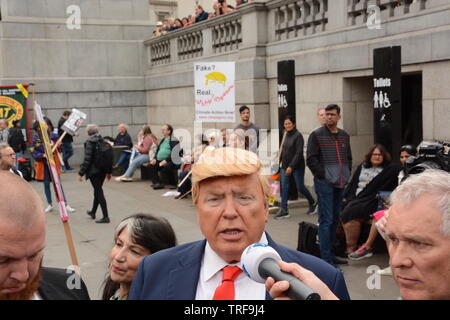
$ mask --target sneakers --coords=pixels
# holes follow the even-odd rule
[[[280,220],[278,219],[282,219],[289,218],[290,216],[288,211],[283,209],[280,209],[279,211],[274,218],[275,219]]]
[[[68,205],[66,205],[66,210],[71,213],[75,212],[76,210]]]
[[[309,210],[305,213],[308,215],[312,215],[316,213],[317,213],[316,209],[318,206],[317,200],[316,202],[315,202],[311,205],[309,206]]]
[[[97,220],[96,223],[110,223],[110,221],[109,217],[104,217],[104,218]]]
[[[131,182],[134,180],[130,177],[128,177],[124,175],[122,176],[116,177],[114,180],[118,182]]]
[[[370,257],[374,254],[366,248],[364,244],[363,246],[360,247],[360,248],[353,252],[348,255],[348,258],[355,261]]]
[[[45,209],[45,213],[49,213],[49,212],[53,211],[53,207],[52,204],[49,204],[47,208]]]
[[[390,266],[384,269],[380,270],[377,271],[377,274],[387,276],[392,276],[392,270]]]

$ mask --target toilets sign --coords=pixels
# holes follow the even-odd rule
[[[235,62],[204,62],[204,63],[194,63],[195,103],[195,113],[196,121],[205,122],[235,122]]]
[[[391,103],[389,99],[388,94],[386,91],[386,87],[390,89],[391,85],[391,79],[387,78],[380,78],[378,79],[374,79],[374,87],[375,89],[373,101],[374,101],[374,109],[384,108],[386,109],[390,107],[391,107]]]

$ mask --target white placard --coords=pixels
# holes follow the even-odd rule
[[[204,63],[194,63],[195,101],[195,105],[196,121],[203,122],[235,122],[235,62],[204,62]]]
[[[62,126],[62,129],[68,132],[69,134],[74,135],[78,130],[81,126],[83,122],[86,118],[86,114],[77,109],[73,108],[71,113],[68,119],[66,120]]]

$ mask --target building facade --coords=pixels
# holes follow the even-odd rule
[[[202,124],[207,128],[233,128],[239,120],[237,109],[244,104],[251,108],[253,122],[265,129],[278,129],[277,62],[284,60],[295,60],[296,125],[306,138],[317,125],[316,110],[332,102],[342,106],[341,126],[351,135],[355,164],[360,161],[368,146],[373,143],[373,53],[376,48],[401,46],[403,109],[411,106],[420,128],[410,128],[418,131],[423,140],[450,140],[450,56],[450,0],[261,0],[243,5],[235,12],[208,20],[154,39],[151,35],[155,24],[164,14],[185,16],[196,1],[119,0],[1,0],[0,79],[2,85],[35,82],[36,100],[55,123],[63,110],[77,107],[88,114],[88,123],[99,123],[103,135],[115,136],[115,127],[122,122],[129,123],[133,137],[144,123],[149,123],[158,135],[160,124],[167,123],[194,133],[194,84],[193,63],[204,61],[234,61],[236,65],[236,123]],[[80,162],[82,143],[86,137],[83,131],[76,141],[75,163]],[[77,25],[77,7],[80,14],[79,29]]]
[[[295,60],[296,112],[297,126],[306,139],[311,131],[318,126],[316,110],[333,102],[342,107],[342,119],[340,124],[351,136],[355,165],[361,161],[368,148],[374,141],[374,115],[373,51],[378,48],[401,46],[402,100],[405,114],[413,112],[420,126],[409,125],[407,130],[419,130],[421,140],[450,140],[450,131],[446,125],[450,120],[450,0],[395,1],[345,0],[332,1],[322,0],[273,0],[243,5],[238,11],[218,17],[146,42],[148,68],[146,75],[146,86],[149,120],[154,125],[164,122],[172,123],[176,127],[187,127],[190,131],[194,122],[194,88],[193,63],[200,61],[236,61],[236,110],[242,105],[248,105],[252,111],[253,122],[263,128],[273,129],[278,127],[277,62],[284,60]],[[236,124],[217,123],[203,125],[217,128],[230,127]]]

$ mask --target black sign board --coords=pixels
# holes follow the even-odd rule
[[[401,96],[401,46],[389,47],[374,49],[374,74],[373,78],[374,88],[373,104],[374,110],[374,143],[383,145],[388,151],[392,155],[393,159],[398,159],[398,156],[402,141],[402,119]]]
[[[283,126],[284,119],[286,115],[291,115],[295,119],[296,114],[295,112],[296,108],[295,85],[295,60],[287,60],[283,61],[278,61],[278,84],[277,88],[278,96],[278,113],[280,140],[281,141],[282,134],[284,125]]]
[[[279,138],[281,143],[283,131],[284,133],[284,119],[286,115],[289,115],[296,119],[296,112],[295,79],[295,60],[284,60],[277,63],[278,83],[277,89],[278,95],[278,111],[279,133]],[[290,178],[289,200],[294,200],[298,199],[297,189],[292,175]]]

